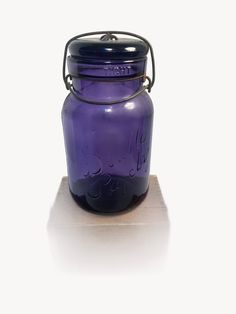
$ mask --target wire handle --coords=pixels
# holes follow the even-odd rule
[[[111,104],[118,103],[129,100],[133,98],[142,93],[142,92],[147,89],[149,93],[155,82],[155,61],[153,49],[151,45],[148,40],[141,36],[134,33],[122,31],[98,31],[94,32],[90,32],[82,34],[75,36],[68,40],[65,46],[64,52],[63,63],[63,70],[62,68],[63,79],[67,90],[71,90],[69,91],[79,100],[81,100],[88,103],[101,104]],[[144,77],[149,81],[148,85],[144,85],[140,90],[128,97],[118,100],[106,102],[102,101],[97,101],[85,99],[81,97],[77,94],[76,93],[72,84],[69,80],[70,79],[71,81],[72,77],[71,78],[70,74],[66,74],[66,60],[70,43],[77,39],[93,35],[102,35],[102,34],[106,36],[113,36],[116,40],[116,36],[112,35],[114,34],[118,34],[125,35],[138,38],[139,39],[145,42],[148,46],[150,50],[151,59],[152,65],[152,79],[147,76]]]

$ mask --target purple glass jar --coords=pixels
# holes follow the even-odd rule
[[[70,92],[65,101],[62,112],[62,119],[66,152],[70,192],[78,204],[88,210],[100,213],[110,213],[125,210],[144,198],[148,190],[152,132],[153,116],[153,104],[145,89],[151,90],[155,78],[153,50],[147,40],[140,36],[130,33],[113,31],[115,32],[97,32],[84,34],[74,37],[67,42],[65,49],[63,68],[63,77],[67,88]],[[151,80],[145,75],[147,54],[150,49],[153,66],[153,76]],[[118,38],[113,34],[124,34],[133,38]],[[101,38],[91,38],[90,35],[103,35]],[[66,62],[70,73],[66,76]],[[148,78],[148,84],[144,83]],[[69,56],[66,55],[69,49]]]

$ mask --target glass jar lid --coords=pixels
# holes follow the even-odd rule
[[[107,33],[99,38],[79,38],[72,41],[69,46],[69,51],[70,55],[74,58],[83,60],[84,59],[97,59],[120,60],[124,60],[145,58],[148,52],[149,48],[148,44],[142,40],[131,38],[119,38],[111,33]]]

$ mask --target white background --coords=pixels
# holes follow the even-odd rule
[[[9,1],[1,2],[0,12],[1,54],[0,61],[1,105],[1,208],[0,226],[1,256],[1,313],[194,313],[236,313],[235,293],[236,289],[236,202],[235,188],[236,166],[235,133],[236,79],[235,2],[229,0],[167,1],[78,1]],[[155,125],[153,143],[151,172],[158,176],[168,209],[171,226],[167,260],[164,267],[153,276],[99,276],[71,275],[57,271],[52,261],[48,244],[46,225],[51,207],[62,176],[66,174],[66,170],[60,112],[66,94],[61,75],[61,70],[64,44],[72,36],[85,32],[105,29],[129,30],[144,36],[153,44],[156,56],[157,80],[151,95],[155,105]]]

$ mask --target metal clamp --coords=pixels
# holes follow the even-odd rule
[[[153,49],[150,43],[143,37],[139,35],[133,33],[122,31],[98,31],[96,32],[91,32],[78,35],[73,37],[66,43],[64,51],[63,64],[62,75],[63,73],[63,79],[67,90],[69,90],[73,95],[77,99],[88,103],[101,104],[111,104],[120,103],[131,99],[137,96],[147,89],[150,94],[151,89],[154,84],[155,80],[155,62]],[[137,38],[145,42],[148,46],[150,50],[151,59],[152,63],[152,78],[145,75],[143,77],[145,82],[147,79],[149,84],[141,86],[143,87],[135,93],[127,97],[117,100],[105,102],[106,101],[98,101],[86,99],[78,95],[75,91],[72,82],[68,79],[72,80],[72,75],[66,73],[66,61],[68,50],[70,43],[77,39],[93,35],[100,35],[103,34],[102,38],[106,38],[103,36],[112,36],[112,39],[116,39],[118,38],[112,34],[119,34],[126,35]],[[136,79],[140,77],[135,77],[131,79]],[[128,80],[130,79],[125,79]]]

